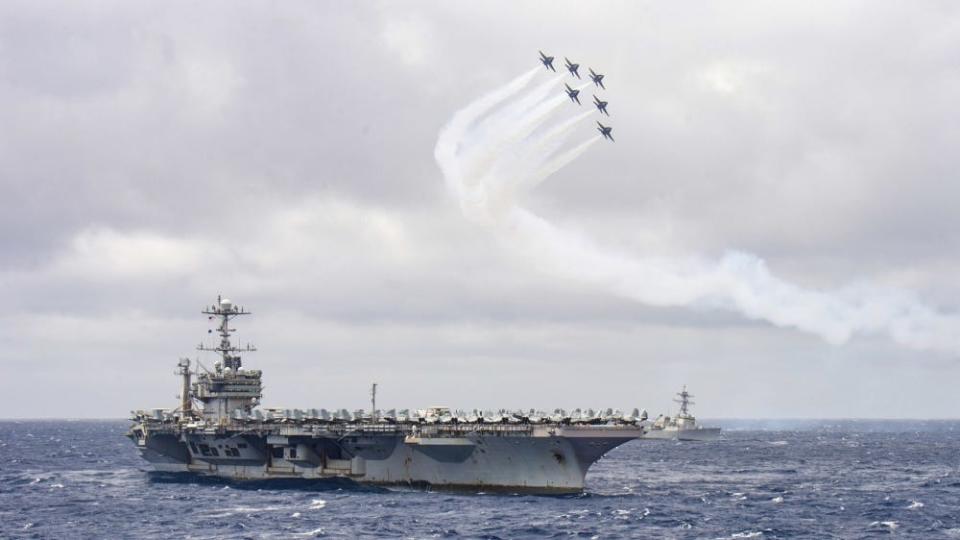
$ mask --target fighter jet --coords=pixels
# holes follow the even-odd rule
[[[611,142],[615,142],[611,134],[612,128],[605,126],[598,121],[598,131],[602,134],[604,138],[611,140]]]
[[[595,85],[605,89],[602,80],[604,78],[604,74],[596,74],[590,67],[589,72],[590,76]]]
[[[566,91],[569,98],[574,101],[579,105],[581,104],[579,100],[578,93],[579,95],[580,90],[571,88],[568,84],[565,83]]]
[[[609,116],[609,114],[606,109],[608,102],[599,100],[596,95],[593,95],[595,105],[600,112]]]
[[[573,64],[568,58],[564,57],[566,63],[565,65],[568,70],[571,74],[575,76],[579,79],[581,78],[578,72],[579,64]]]
[[[542,51],[538,51],[540,54],[540,60],[545,67],[555,72],[556,71],[552,63],[555,57],[549,56],[551,57],[546,56]]]

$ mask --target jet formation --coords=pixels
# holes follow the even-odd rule
[[[597,123],[599,127],[597,128],[604,138],[608,139],[612,142],[614,142],[611,132],[613,128],[608,126],[604,126],[603,124],[598,121]]]
[[[597,86],[605,90],[605,87],[602,81],[605,75],[596,73],[591,69],[589,69],[589,72],[591,79],[595,84]]]
[[[596,95],[593,95],[595,105],[600,112],[608,116],[610,116],[606,109],[608,102],[599,100]]]
[[[568,57],[563,57],[565,67],[571,76],[581,79],[579,72],[580,64],[574,63]],[[589,76],[591,80],[597,88],[604,90],[606,89],[603,82],[604,74],[596,73],[592,68],[588,68]],[[547,56],[543,51],[539,51],[539,60],[545,68],[556,73],[555,67],[553,66],[554,56]],[[572,88],[569,84],[565,83],[565,91],[570,100],[578,105],[582,105],[579,98],[580,89]],[[597,108],[598,112],[609,117],[610,115],[607,110],[608,102],[600,100],[594,93],[593,98],[593,105]],[[604,138],[614,142],[613,137],[611,133],[613,128],[597,122],[598,126],[598,130]]]
[[[567,94],[571,101],[575,101],[579,105],[581,104],[578,97],[580,90],[571,88],[568,84],[565,84]]]
[[[542,51],[539,51],[540,55],[540,60],[543,65],[547,68],[555,72],[556,71],[552,64],[554,57],[550,56],[546,56]]]

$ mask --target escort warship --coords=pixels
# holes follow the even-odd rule
[[[214,347],[198,346],[199,350],[216,352],[220,356],[210,371],[197,361],[191,371],[190,359],[181,359],[177,367],[182,382],[179,408],[132,411],[132,425],[127,434],[144,458],[156,471],[225,478],[231,480],[308,480],[346,477],[358,483],[431,488],[538,493],[574,493],[582,491],[589,467],[611,449],[645,435],[647,411],[624,414],[614,410],[534,411],[452,411],[445,406],[416,410],[376,409],[376,384],[373,385],[371,411],[275,409],[259,407],[263,388],[261,370],[244,369],[239,353],[256,350],[248,345],[242,348],[231,343],[231,320],[250,313],[225,298],[202,311],[218,322],[219,344]]]
[[[688,392],[684,384],[681,392],[677,393],[674,401],[680,405],[680,409],[676,417],[659,416],[646,431],[642,438],[649,439],[691,441],[706,441],[718,438],[721,430],[716,427],[705,427],[697,423],[696,419],[689,410],[689,406],[693,404],[691,400],[694,396]]]

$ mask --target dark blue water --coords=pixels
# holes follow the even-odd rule
[[[423,538],[868,538],[892,536],[906,538],[960,538],[960,422],[726,423],[725,440],[708,443],[633,442],[614,451],[591,469],[585,495],[561,497],[455,494],[354,488],[335,484],[319,484],[306,489],[247,489],[219,483],[176,483],[152,478],[123,434],[127,424],[121,421],[0,421],[0,538],[363,538],[386,537]]]

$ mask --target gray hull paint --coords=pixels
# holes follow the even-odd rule
[[[453,439],[427,439],[408,443],[402,434],[366,436],[340,442],[338,459],[332,459],[326,451],[337,440],[325,438],[297,438],[184,434],[182,443],[174,435],[161,434],[149,436],[146,444],[140,444],[141,455],[159,471],[180,472],[238,480],[311,479],[346,477],[360,483],[477,490],[552,493],[575,493],[583,490],[585,475],[589,467],[606,452],[639,436],[641,431],[628,429],[609,430],[601,428],[568,429],[554,435],[528,436],[476,436]],[[276,444],[286,443],[283,458],[274,458],[266,448],[270,440]],[[191,447],[200,448],[199,444],[218,449],[218,456],[195,454]],[[290,448],[296,449],[295,457],[289,456]],[[247,446],[238,449],[239,440]],[[224,455],[229,447],[231,456]],[[152,442],[158,436],[160,444]]]
[[[137,442],[137,447],[142,458],[150,463],[155,470],[162,472],[188,472],[188,464],[190,460],[189,451],[186,445],[173,435],[159,434]]]
[[[649,430],[642,438],[642,439],[692,441],[707,441],[714,440],[720,437],[721,432],[720,428],[698,428],[696,429],[663,429],[661,430],[655,429]]]

